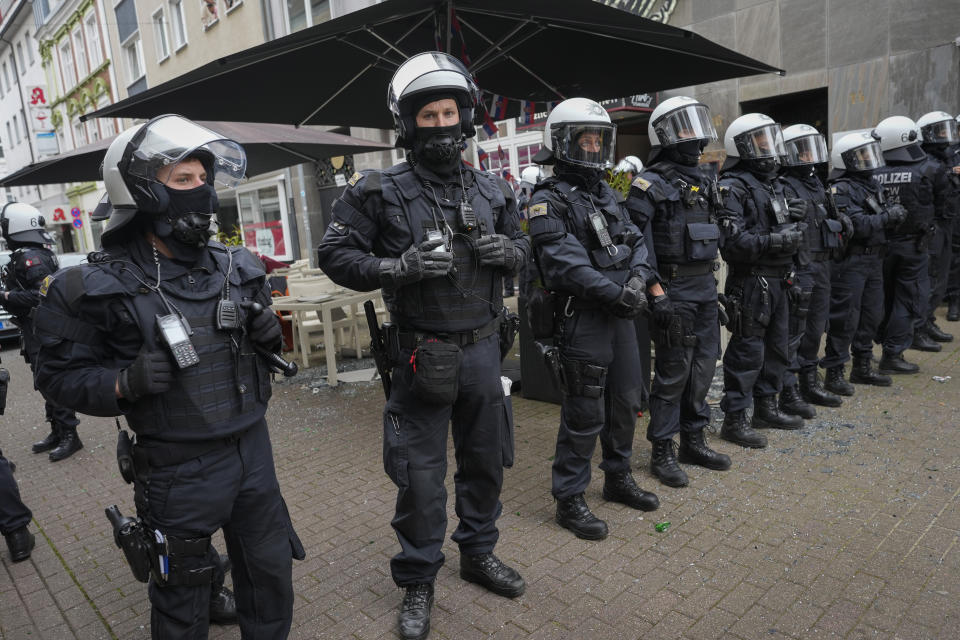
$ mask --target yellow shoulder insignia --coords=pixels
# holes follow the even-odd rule
[[[39,288],[39,294],[45,297],[49,289],[50,284],[53,280],[53,275],[47,275],[42,282]]]
[[[348,185],[353,186],[363,177],[361,173],[357,172],[355,172],[348,181]]]
[[[692,192],[699,192],[700,188],[699,186],[695,185],[691,185],[690,188]]]
[[[547,204],[545,203],[539,203],[533,205],[529,207],[529,212],[528,217],[531,218],[547,215],[548,211]]]
[[[831,193],[835,195],[838,193],[837,187],[835,186],[831,186],[830,189]]]
[[[651,185],[651,183],[642,177],[638,176],[634,180],[631,185],[637,187],[646,192]]]

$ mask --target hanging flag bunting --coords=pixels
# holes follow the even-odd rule
[[[451,29],[458,37],[461,43],[461,52],[460,57],[462,62],[466,65],[468,70],[471,65],[471,61],[467,52],[466,45],[462,30],[459,22],[455,14],[455,10],[451,6]]]
[[[533,124],[536,110],[535,107],[535,102],[522,100],[520,102],[521,106],[520,123],[526,125]]]
[[[559,101],[552,101],[546,103],[547,113],[549,116],[549,113],[561,102]]]
[[[484,122],[482,126],[484,130],[488,137],[492,137],[497,134],[499,130],[493,119],[491,117],[489,112],[485,112]]]
[[[487,162],[489,155],[484,149],[478,146],[478,163],[481,170],[487,171]]]
[[[499,162],[501,167],[507,164],[506,159],[506,155],[501,145],[498,144],[497,150]]]
[[[494,94],[491,104],[490,114],[494,120],[502,120],[506,118],[507,104],[509,100],[505,97]]]

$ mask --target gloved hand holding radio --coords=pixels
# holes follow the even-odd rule
[[[388,287],[399,287],[425,279],[445,276],[451,269],[453,265],[453,254],[447,250],[435,251],[438,247],[445,245],[443,239],[438,238],[425,241],[418,245],[413,245],[398,258],[385,258],[380,261],[378,273],[381,285]]]
[[[117,388],[124,399],[133,402],[145,396],[163,393],[169,390],[173,379],[174,367],[169,355],[162,350],[148,351],[144,349],[129,367],[120,371],[117,383]]]

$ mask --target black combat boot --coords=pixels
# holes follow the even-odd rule
[[[842,405],[842,400],[839,396],[829,392],[822,385],[817,372],[816,367],[810,367],[801,371],[799,377],[799,386],[802,397],[809,403],[822,406],[831,407],[838,407]]]
[[[872,366],[872,359],[868,357],[864,358],[854,357],[850,377],[850,381],[854,383],[885,387],[892,385],[892,380],[889,376],[880,374]]]
[[[823,387],[830,392],[842,396],[853,396],[855,390],[852,384],[846,381],[843,376],[844,370],[843,365],[827,368],[825,380]]]
[[[948,307],[947,315],[946,317],[948,321],[955,322],[960,320],[960,297],[954,297],[949,300]]]
[[[608,501],[624,504],[632,508],[644,511],[653,511],[659,507],[659,499],[655,494],[642,490],[637,484],[630,471],[619,473],[605,473],[605,480],[601,496]]]
[[[954,337],[952,334],[945,333],[934,321],[929,321],[925,327],[925,332],[934,342],[945,343],[953,341]]]
[[[671,487],[677,487],[688,486],[688,475],[679,467],[674,448],[674,441],[670,439],[662,439],[652,442],[651,461],[651,472],[664,484]]]
[[[902,354],[895,354],[884,352],[877,369],[880,374],[915,374],[919,372],[919,367],[916,363],[911,363],[905,360]]]
[[[800,416],[787,414],[781,412],[778,407],[776,396],[754,397],[754,411],[752,425],[755,429],[760,428],[770,428],[792,430],[803,428],[803,420]]]
[[[924,329],[916,329],[914,332],[912,344],[909,348],[920,351],[927,352],[940,352],[942,349],[941,345],[931,339]]]
[[[211,589],[211,595],[209,609],[209,619],[212,624],[223,625],[233,625],[238,623],[236,604],[234,594],[228,589],[222,585],[218,588]]]
[[[56,448],[60,441],[60,430],[57,423],[51,423],[50,426],[51,431],[44,439],[32,445],[32,450],[34,454],[49,451]]]
[[[401,638],[405,640],[423,640],[428,637],[430,630],[430,618],[434,595],[434,587],[432,583],[421,583],[405,586],[405,594],[403,598],[399,618],[399,629]]]
[[[750,426],[746,418],[745,410],[726,412],[719,436],[723,439],[741,446],[751,448],[765,448],[767,445],[767,439],[765,435],[758,432]]]
[[[817,415],[814,407],[806,402],[802,398],[796,385],[793,385],[784,387],[779,397],[779,408],[782,413],[799,416],[805,419],[812,419]]]
[[[35,538],[26,525],[4,536],[6,541],[12,562],[19,562],[28,559],[35,546]]]
[[[595,516],[590,510],[585,501],[583,493],[557,500],[556,522],[561,526],[571,531],[579,538],[589,540],[602,540],[608,536],[608,528],[606,523]]]
[[[498,595],[510,598],[517,598],[525,592],[525,581],[516,570],[505,564],[491,552],[471,555],[460,554],[460,575],[462,579],[477,584]]]
[[[678,450],[678,461],[684,463],[693,464],[714,470],[728,470],[732,464],[729,456],[710,449],[707,444],[705,433],[703,429],[693,432],[680,432],[680,444]]]
[[[61,425],[59,428],[61,436],[58,446],[49,453],[49,457],[50,461],[55,462],[69,457],[83,448],[83,444],[78,435],[76,427],[69,427]]]

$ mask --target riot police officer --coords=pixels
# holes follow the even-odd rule
[[[804,239],[795,258],[796,286],[790,301],[790,365],[784,378],[779,407],[785,412],[808,418],[815,417],[815,411],[807,403],[836,408],[842,404],[841,397],[824,390],[817,373],[819,346],[828,321],[830,302],[830,259],[842,249],[842,240],[853,235],[853,226],[847,215],[837,212],[815,170],[815,165],[829,161],[829,156],[823,136],[813,127],[798,123],[783,130],[785,154],[782,158],[783,168],[781,176],[787,198],[798,198],[808,203],[803,221],[806,225]]]
[[[698,162],[704,146],[717,138],[707,106],[691,98],[678,95],[663,102],[652,112],[647,133],[655,146],[648,166],[633,182],[625,205],[638,229],[651,231],[654,250],[650,260],[666,293],[652,301],[653,338],[656,351],[654,378],[650,395],[650,419],[646,437],[652,444],[651,471],[667,486],[686,486],[689,479],[677,461],[695,464],[714,470],[726,470],[732,465],[729,457],[709,449],[704,431],[711,419],[706,399],[720,353],[717,283],[714,277],[720,233],[716,221],[719,193],[715,178],[702,170]],[[676,453],[673,437],[678,432],[681,439]]]
[[[729,266],[725,289],[732,336],[723,357],[724,375],[724,394],[720,404],[725,414],[720,436],[743,447],[762,448],[767,444],[766,437],[754,428],[798,429],[804,424],[801,417],[781,412],[776,401],[788,363],[788,312],[787,291],[793,272],[793,260],[804,236],[799,222],[805,212],[805,203],[798,201],[788,203],[777,174],[783,149],[780,126],[766,115],[754,113],[741,116],[730,124],[724,136],[724,144],[727,157],[719,179],[725,201],[720,215],[721,231],[721,253]],[[752,403],[754,407],[752,425],[747,423],[745,411]]]
[[[445,480],[448,425],[451,421],[456,461],[456,512],[461,520],[452,538],[460,547],[460,576],[505,597],[519,597],[525,590],[524,578],[492,554],[499,536],[496,524],[499,514],[508,416],[500,376],[501,345],[498,336],[502,306],[501,276],[514,273],[526,259],[529,243],[521,229],[513,189],[498,177],[469,167],[460,158],[466,139],[475,135],[473,122],[479,91],[466,68],[456,59],[441,52],[427,52],[410,57],[396,71],[388,89],[388,105],[394,117],[399,143],[408,151],[407,160],[386,170],[355,174],[333,208],[333,219],[318,249],[319,265],[336,283],[358,290],[381,289],[395,329],[388,334],[394,376],[384,412],[384,468],[399,490],[393,525],[402,549],[391,561],[392,579],[405,591],[398,623],[402,638],[425,638],[429,632],[435,578],[445,559],[441,550],[447,522]]]
[[[936,310],[945,298],[952,254],[952,242],[953,228],[960,203],[960,175],[954,173],[955,160],[951,147],[960,141],[957,131],[957,123],[951,115],[942,111],[933,111],[916,120],[923,139],[922,147],[931,162],[937,166],[939,188],[936,189],[934,231],[928,247],[931,292],[926,322],[920,330],[935,342],[951,342],[954,336],[941,330],[935,321]]]
[[[644,238],[621,205],[617,194],[603,179],[614,158],[615,128],[603,107],[588,98],[571,98],[554,107],[545,123],[543,145],[534,161],[554,165],[554,176],[541,182],[529,205],[530,234],[540,275],[546,288],[555,292],[557,315],[555,344],[559,349],[559,357],[553,360],[563,394],[560,424],[552,470],[552,493],[557,501],[556,521],[582,539],[599,540],[608,536],[607,524],[592,513],[583,497],[591,477],[591,459],[598,437],[601,443],[605,480],[602,494],[605,499],[648,511],[659,507],[657,496],[639,489],[631,473],[630,461],[637,414],[641,406],[642,382],[634,319],[647,308],[647,286],[654,295],[664,295],[653,269],[649,268]]]
[[[844,250],[831,265],[831,295],[825,354],[820,364],[826,371],[824,386],[827,391],[840,396],[853,396],[855,387],[844,379],[844,364],[853,356],[849,382],[888,387],[892,382],[889,376],[878,373],[872,364],[872,346],[883,312],[883,258],[887,249],[886,233],[900,224],[906,216],[906,211],[900,205],[887,205],[882,188],[872,179],[873,171],[885,165],[877,138],[868,133],[851,133],[842,137],[834,144],[831,154],[830,193],[839,213],[848,216],[853,226],[853,233]]]
[[[948,303],[947,320],[953,322],[960,320],[960,222],[955,221],[953,227],[951,246],[952,255],[949,270],[946,297]],[[952,165],[954,176],[960,176],[960,140],[947,148],[948,163]],[[954,119],[960,128],[960,116]]]
[[[625,176],[628,182],[632,182],[635,177],[643,171],[644,166],[640,159],[632,155],[628,155],[619,161],[613,170],[615,174],[621,174]]]
[[[7,203],[0,212],[0,228],[9,248],[13,250],[10,256],[10,262],[4,267],[3,282],[4,287],[0,303],[14,318],[21,331],[22,353],[32,370],[36,370],[36,360],[39,344],[34,335],[30,314],[39,302],[39,288],[45,277],[57,271],[59,267],[55,254],[46,246],[53,243],[53,239],[45,229],[44,219],[38,210],[26,203]],[[44,439],[32,445],[34,454],[49,451],[48,458],[55,462],[66,458],[84,447],[77,433],[78,420],[75,412],[45,398],[46,419],[50,424],[50,432]]]
[[[124,416],[137,438],[132,450],[121,469],[134,486],[142,553],[133,555],[124,547],[136,576],[141,561],[148,565],[153,638],[206,638],[209,620],[211,584],[223,570],[219,558],[209,538],[221,526],[233,565],[237,611],[242,637],[286,637],[293,619],[292,557],[304,558],[303,549],[293,529],[275,473],[265,415],[272,388],[265,355],[280,347],[282,336],[276,316],[265,309],[271,302],[262,264],[245,247],[226,247],[209,239],[211,217],[219,207],[214,182],[233,186],[244,176],[246,161],[241,145],[179,116],[165,115],[122,132],[111,144],[104,158],[103,177],[113,210],[102,236],[103,252],[91,255],[88,262],[45,279],[34,326],[41,344],[36,377],[39,388],[54,400],[91,415]]]
[[[902,354],[908,348],[926,351],[941,351],[940,345],[929,338],[922,328],[926,321],[930,290],[928,245],[934,233],[935,199],[942,188],[936,165],[928,159],[920,145],[920,132],[915,122],[904,116],[892,116],[881,121],[876,128],[886,165],[876,169],[873,177],[884,189],[886,201],[903,205],[907,212],[906,221],[888,231],[889,248],[884,260],[885,313],[878,338],[882,340],[883,354],[879,366],[880,373],[889,374],[910,374],[919,372],[918,366],[905,360]]]
[[[28,559],[35,545],[35,536],[29,531],[28,526],[32,518],[32,512],[22,501],[17,484],[13,476],[14,464],[5,458],[0,451],[0,533],[4,537],[12,562],[18,562]]]

